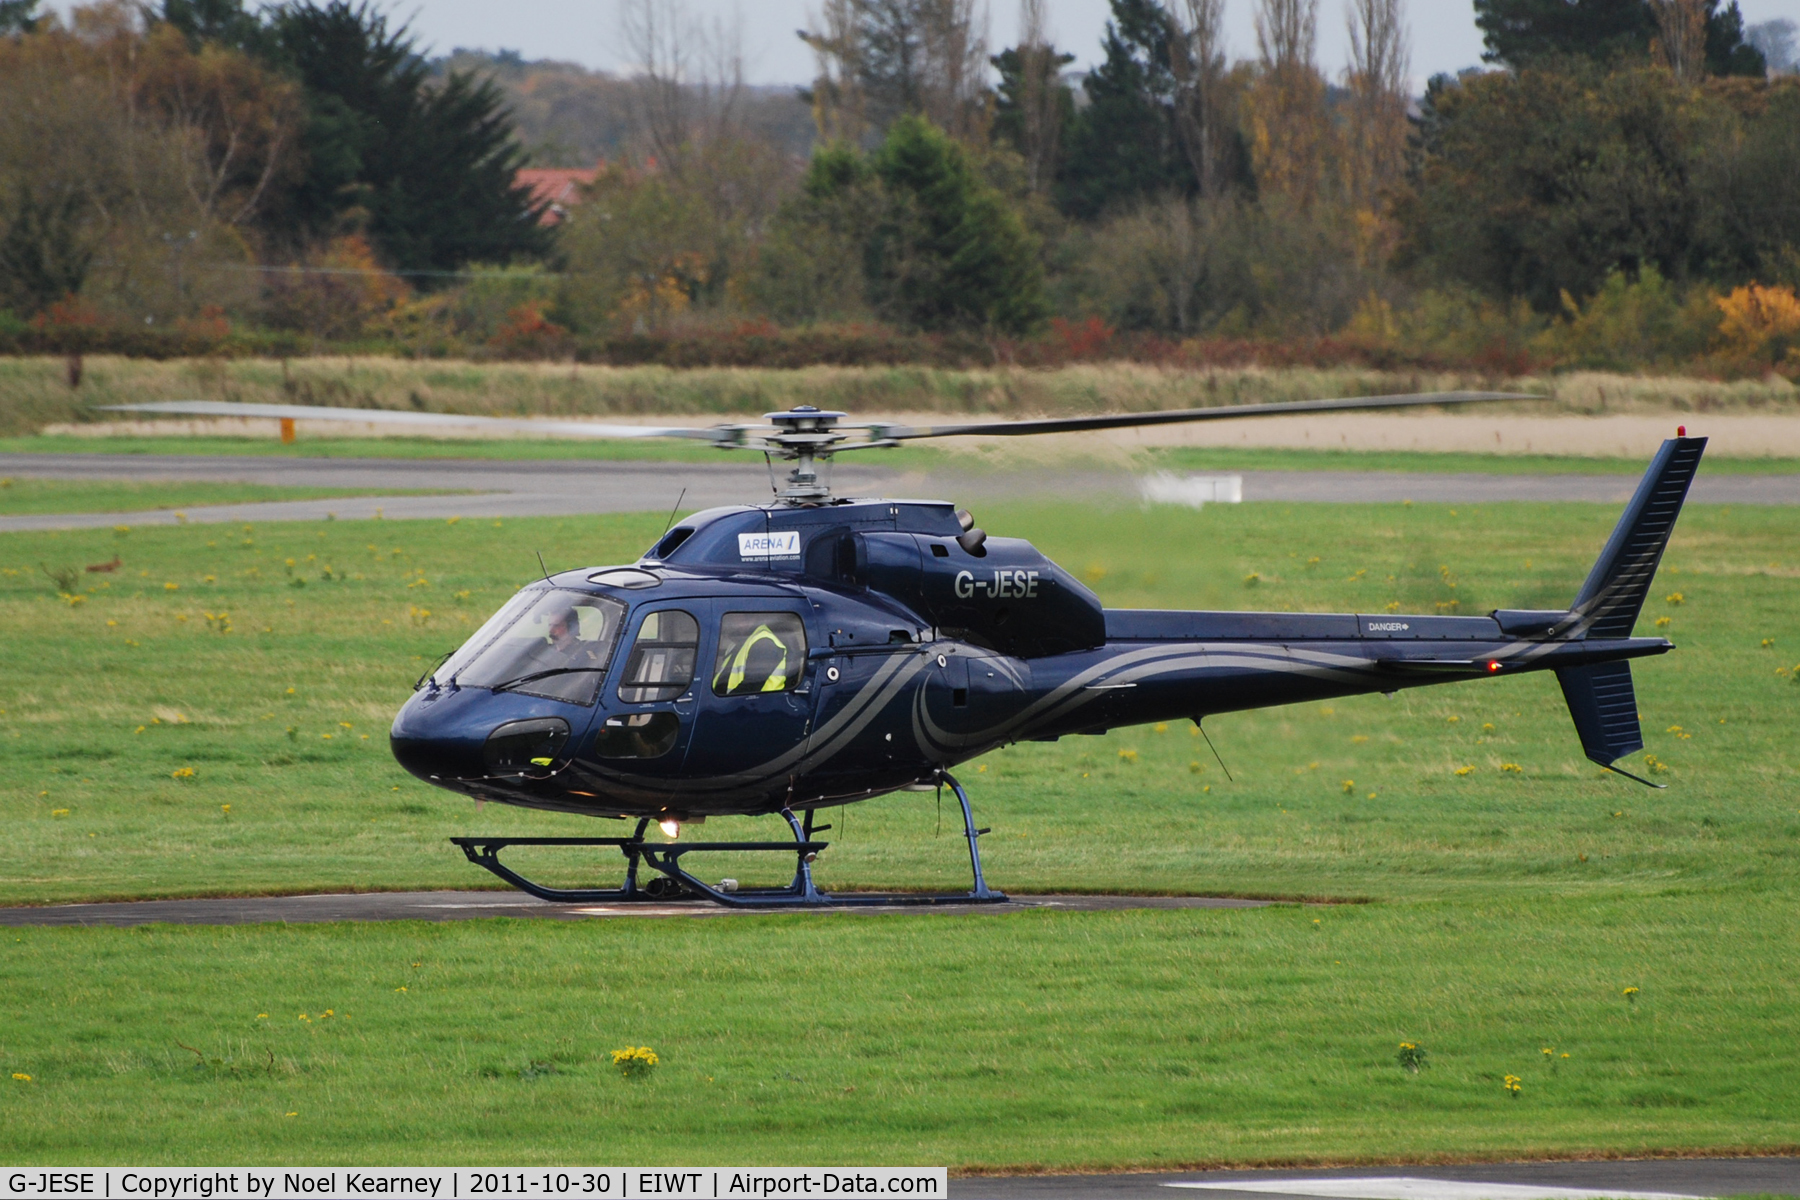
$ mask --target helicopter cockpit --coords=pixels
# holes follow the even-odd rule
[[[521,592],[440,668],[432,674],[437,681],[463,686],[507,690],[590,705],[608,667],[626,606],[608,597],[557,588]]]

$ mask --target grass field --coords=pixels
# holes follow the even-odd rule
[[[1367,902],[1240,911],[946,917],[814,915],[697,921],[13,931],[0,940],[0,1082],[0,1154],[5,1161],[547,1161],[609,1154],[651,1162],[925,1162],[963,1167],[1127,1165],[1800,1146],[1800,1075],[1791,1069],[1800,969],[1800,767],[1792,739],[1800,647],[1800,512],[1697,506],[1685,513],[1642,624],[1681,647],[1636,671],[1658,793],[1603,775],[1582,759],[1553,680],[1535,676],[1223,717],[1210,726],[1234,783],[1185,724],[1002,750],[967,768],[993,883],[1011,890],[1191,891]],[[386,756],[385,727],[418,672],[535,573],[534,547],[556,567],[633,558],[663,526],[664,516],[111,530],[0,536],[0,901],[482,884],[444,839],[452,834],[589,832],[579,819],[475,807],[411,780]],[[1566,603],[1617,515],[1602,505],[1212,506],[1203,511],[995,504],[979,514],[989,530],[1029,537],[1118,606],[1473,611]],[[929,797],[907,794],[848,809],[818,867],[829,886],[951,885],[959,879],[958,844]],[[118,554],[123,567],[71,603],[37,569]],[[633,1085],[610,1074],[605,1051],[647,1042],[665,1057],[655,1077]],[[1422,1042],[1432,1065],[1415,1077],[1394,1061],[1398,1041]]]
[[[190,508],[200,506],[383,495],[413,495],[445,493],[414,490],[257,485],[240,483],[99,481],[89,482],[0,477],[0,515],[23,515],[91,512],[133,512]]]
[[[1524,1156],[1560,1151],[1794,1147],[1800,1091],[1788,1052],[1800,1030],[1792,993],[1796,927],[1790,893],[1575,894],[1543,885],[1533,895],[1326,909],[989,917],[829,916],[554,923],[33,931],[6,937],[0,1071],[33,1076],[0,1089],[0,1157],[12,1162],[501,1163],[917,1163],[965,1168]],[[626,1082],[611,1071],[608,1051],[649,1043],[664,1060],[650,1080]],[[1414,1077],[1395,1062],[1400,1040],[1424,1044],[1430,1064]],[[1508,1073],[1523,1079],[1516,1099],[1502,1089]]]

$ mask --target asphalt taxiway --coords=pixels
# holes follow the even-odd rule
[[[1328,1200],[1662,1200],[1759,1194],[1800,1195],[1800,1157],[1746,1157],[1614,1160],[1306,1170],[1235,1170],[1105,1175],[1065,1175],[952,1178],[949,1187],[950,1200],[1267,1200],[1271,1197],[1319,1197]]]
[[[679,509],[685,513],[716,505],[749,502],[771,495],[771,473],[762,463],[562,460],[529,461],[292,458],[247,456],[74,454],[0,454],[0,476],[90,481],[247,483],[341,489],[455,491],[456,495],[375,496],[199,506],[181,510],[0,516],[0,532],[140,525],[342,519],[420,519],[564,516]],[[1240,471],[1244,501],[1482,503],[1512,501],[1580,501],[1622,504],[1639,482],[1635,474],[1518,474],[1322,471]],[[947,497],[962,503],[1041,495],[1138,498],[1144,478],[1125,471],[1030,469],[912,472],[846,462],[834,467],[833,485],[840,494]],[[1703,475],[1694,482],[1690,498],[1698,503],[1800,505],[1800,475]]]

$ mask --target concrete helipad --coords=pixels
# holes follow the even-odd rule
[[[1230,1170],[1104,1175],[1053,1175],[1029,1177],[952,1178],[949,1200],[1180,1200],[1183,1196],[1213,1200],[1267,1200],[1271,1197],[1318,1197],[1324,1200],[1657,1200],[1761,1194],[1800,1195],[1800,1158],[1788,1157],[1646,1159],[1302,1170]]]

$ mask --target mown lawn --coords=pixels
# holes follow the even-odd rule
[[[1791,1068],[1800,948],[1800,777],[1793,740],[1800,638],[1800,512],[1699,506],[1685,513],[1640,630],[1670,635],[1680,649],[1636,670],[1657,793],[1600,772],[1582,758],[1553,680],[1529,676],[1209,720],[1231,781],[1186,724],[1003,750],[964,770],[983,825],[990,881],[1005,889],[1205,892],[1364,901],[1243,911],[982,916],[784,916],[698,921],[11,931],[0,944],[0,1157],[10,1161],[517,1161],[776,1162],[1115,1165],[1800,1145],[1800,1078]],[[415,676],[536,571],[535,547],[554,567],[631,559],[664,526],[658,516],[110,530],[0,537],[0,900],[23,904],[83,898],[484,884],[444,839],[456,833],[591,833],[593,822],[472,805],[411,780],[385,754],[384,730]],[[1212,506],[1200,511],[1036,504],[982,508],[986,529],[1030,537],[1116,605],[1472,612],[1567,602],[1617,514],[1599,505]],[[959,880],[959,842],[929,796],[906,794],[836,813],[820,875],[831,886],[943,886]],[[71,604],[38,568],[112,558],[124,565]],[[611,1075],[605,1052],[648,1042],[665,1064],[641,1087]],[[1414,1077],[1394,1061],[1400,1040],[1423,1043],[1431,1065]]]
[[[1792,989],[1800,929],[1790,895],[1675,886],[1659,894],[1517,895],[1314,909],[1015,916],[765,916],[724,919],[12,931],[0,961],[8,1002],[0,1012],[0,1071],[32,1076],[0,1087],[0,1158],[11,1162],[342,1163],[947,1164],[961,1168],[1526,1156],[1556,1151],[1795,1147],[1800,1085],[1789,1052],[1800,1030]],[[614,1074],[607,1052],[647,1043],[663,1060],[647,1082]],[[1425,1045],[1429,1064],[1415,1077],[1395,1061],[1400,1040]]]

